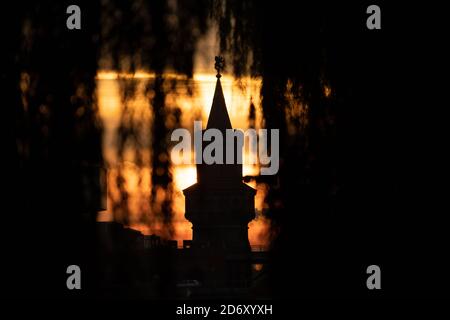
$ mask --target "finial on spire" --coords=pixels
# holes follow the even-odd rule
[[[215,69],[217,70],[217,74],[216,77],[219,78],[221,77],[221,73],[219,72],[223,71],[225,65],[225,61],[223,57],[221,56],[215,56]]]

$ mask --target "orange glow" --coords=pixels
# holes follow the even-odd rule
[[[135,164],[138,153],[144,163],[150,163],[150,148],[139,150],[132,146],[126,147],[122,158],[118,159],[117,132],[121,121],[125,116],[131,123],[139,125],[141,138],[146,142],[150,136],[150,129],[152,117],[149,94],[145,92],[145,86],[155,78],[155,74],[143,72],[129,74],[100,71],[97,76],[97,91],[99,106],[99,113],[104,125],[103,146],[103,155],[108,168],[108,210],[99,214],[99,221],[113,221],[112,204],[120,199],[120,192],[114,184],[120,169],[124,178],[124,188],[128,194],[128,217],[131,227],[141,231],[145,234],[164,234],[162,223],[153,218],[150,202],[151,192],[151,168],[147,165],[139,167]],[[163,78],[181,80],[175,90],[166,92],[166,108],[178,107],[182,110],[181,126],[192,131],[193,120],[202,120],[205,127],[213,98],[216,81],[215,74],[197,73],[189,80],[185,76],[172,73],[165,73]],[[260,98],[261,80],[248,77],[237,80],[230,76],[223,75],[221,81],[228,110],[233,127],[244,130],[249,127],[249,108],[251,99],[256,108],[256,130],[262,121]],[[171,170],[174,191],[172,195],[174,216],[172,222],[175,233],[172,237],[180,242],[192,238],[192,224],[184,218],[184,197],[181,191],[196,182],[196,173],[195,164],[190,165],[174,165]],[[249,240],[253,246],[268,245],[269,221],[261,216],[249,223]],[[123,102],[120,83],[123,79],[138,79],[135,96]],[[263,186],[250,183],[251,186],[257,189],[256,208],[259,213],[264,209],[264,197],[267,191]],[[258,165],[243,164],[243,175],[257,175],[259,171]],[[186,80],[193,87],[193,94],[188,94]],[[144,224],[142,217],[143,213],[146,217]]]
[[[324,86],[324,93],[325,97],[329,98],[330,97],[332,92],[331,87],[327,86]]]

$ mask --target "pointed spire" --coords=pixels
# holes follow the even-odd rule
[[[224,66],[224,59],[221,57],[215,57],[216,62],[215,67],[217,71],[217,79],[215,91],[212,105],[207,124],[207,129],[211,128],[215,128],[221,130],[228,129],[232,129],[231,122],[227,110],[222,88],[220,80],[221,75],[220,72]]]

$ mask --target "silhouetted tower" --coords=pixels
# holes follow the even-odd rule
[[[225,164],[226,156],[226,129],[233,129],[227,110],[220,80],[220,71],[223,67],[223,59],[216,57],[217,81],[212,105],[206,129],[214,128],[220,130],[223,136],[223,164],[197,164],[197,183],[189,187],[183,191],[186,199],[185,206],[185,216],[193,225],[193,232],[192,249],[201,250],[203,259],[207,259],[206,264],[203,268],[204,273],[208,275],[212,274],[211,282],[218,286],[241,286],[247,283],[250,270],[248,259],[251,251],[248,239],[248,223],[255,217],[254,198],[256,191],[242,182],[242,164],[237,164],[237,143],[234,143],[234,153],[235,159],[234,164]],[[204,149],[208,142],[203,142]]]

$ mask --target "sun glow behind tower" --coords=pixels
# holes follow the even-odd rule
[[[100,117],[104,125],[103,148],[103,155],[108,168],[108,210],[99,214],[99,220],[105,221],[112,220],[117,212],[113,212],[114,203],[120,200],[120,193],[115,182],[120,170],[125,181],[123,187],[128,193],[126,212],[130,226],[147,234],[156,233],[166,237],[163,224],[155,217],[149,202],[151,194],[151,185],[150,148],[141,148],[143,163],[138,165],[134,155],[136,146],[128,145],[124,150],[122,160],[118,156],[117,135],[121,121],[128,117],[129,123],[134,123],[140,128],[137,134],[142,136],[142,141],[148,142],[151,131],[152,115],[150,102],[151,98],[144,88],[156,78],[154,74],[143,72],[128,74],[113,72],[99,72],[97,78],[97,92]],[[192,79],[172,73],[162,75],[169,81],[176,81],[175,90],[166,91],[166,108],[177,107],[181,109],[180,126],[192,130],[194,120],[201,120],[206,124],[212,103],[216,78],[213,73],[195,73]],[[246,129],[254,125],[257,130],[263,121],[260,107],[260,98],[261,80],[248,77],[236,79],[230,76],[223,76],[221,80],[225,99],[231,121],[235,128]],[[191,165],[173,165],[171,171],[173,182],[173,202],[172,207],[174,214],[172,222],[174,229],[173,237],[179,241],[192,238],[191,223],[184,218],[184,197],[180,191],[196,182],[195,164]],[[260,214],[264,209],[265,184],[248,183],[257,190],[255,201],[258,218],[249,223],[249,239],[252,246],[268,245],[269,237],[269,221]],[[137,81],[134,96],[124,99],[121,89],[127,81]],[[243,164],[243,175],[257,175],[260,169],[257,165]],[[249,115],[251,101],[255,107],[255,121],[250,120]],[[156,197],[164,198],[160,191],[156,193]],[[187,89],[189,85],[193,89],[190,94]]]

